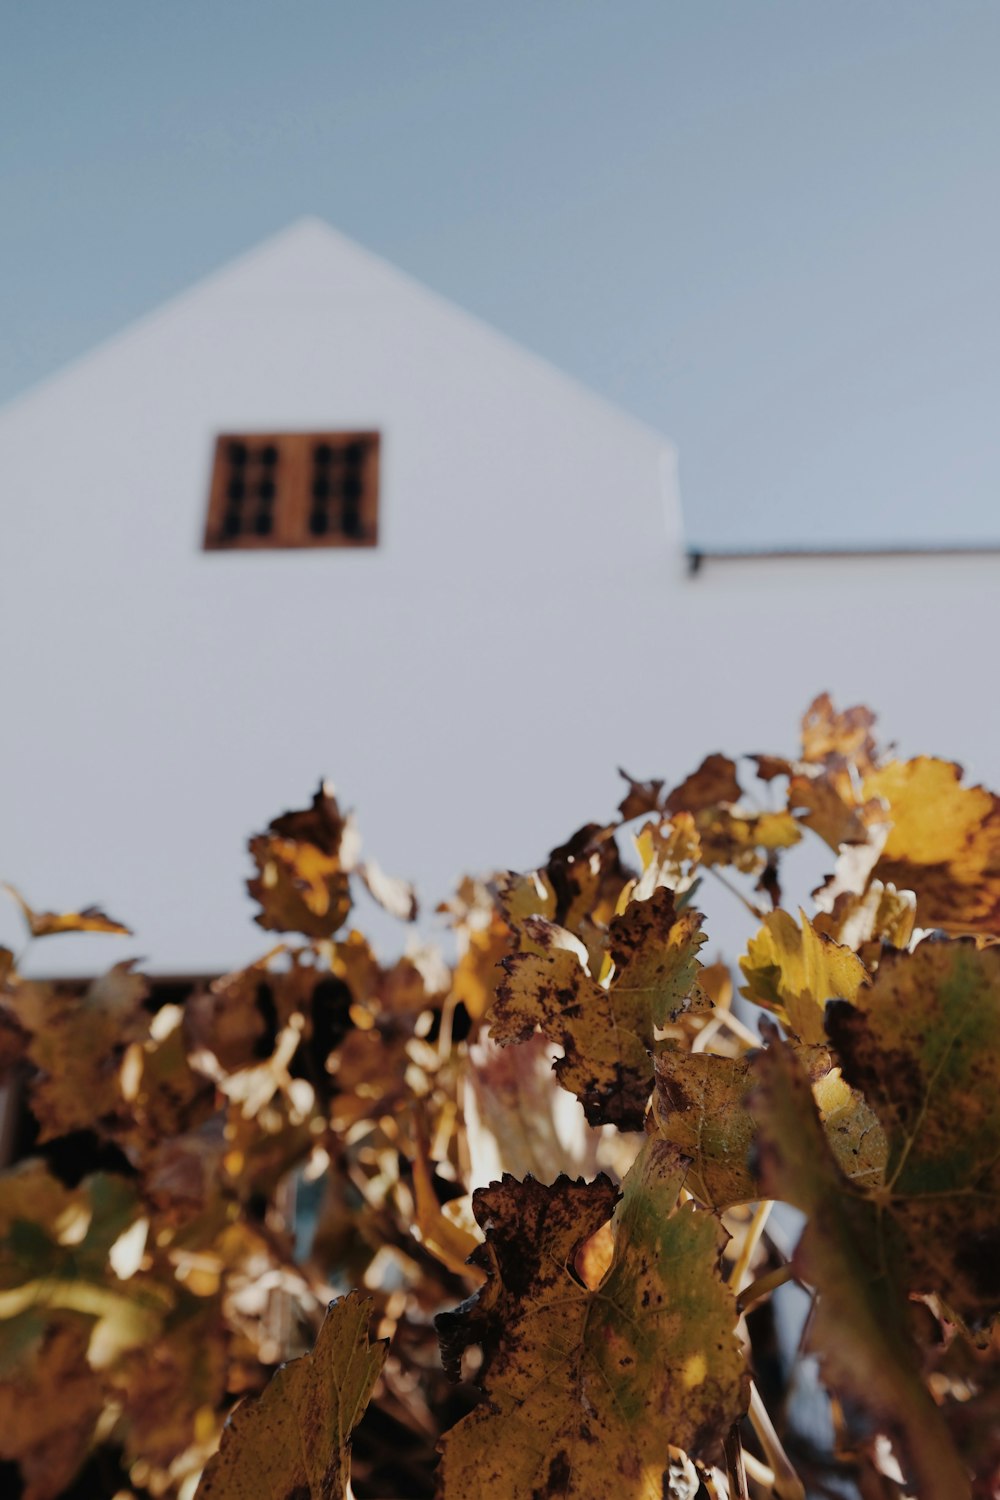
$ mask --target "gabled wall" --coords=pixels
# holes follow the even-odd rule
[[[583,821],[609,816],[619,796],[616,764],[638,775],[682,776],[708,749],[792,748],[799,713],[818,690],[872,702],[904,748],[964,756],[977,775],[1000,784],[1000,724],[991,663],[1000,628],[1000,559],[709,562],[696,579],[686,577],[673,452],[667,442],[318,224],[306,223],[251,254],[8,409],[0,418],[0,479],[5,527],[3,807],[0,871],[40,906],[102,902],[137,928],[137,943],[59,939],[39,950],[38,965],[76,972],[136,951],[157,971],[213,970],[247,959],[265,944],[242,890],[245,837],[286,806],[303,804],[325,774],[357,809],[367,848],[391,871],[417,879],[430,907],[465,867],[530,865]],[[379,549],[209,555],[200,550],[213,437],[218,430],[377,427],[384,433]],[[18,941],[12,914],[0,940]]]

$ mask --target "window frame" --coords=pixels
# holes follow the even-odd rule
[[[378,545],[381,433],[373,428],[299,431],[225,431],[215,439],[203,541],[204,551],[223,552],[325,548],[370,548]],[[361,447],[359,508],[362,534],[355,536],[336,530],[316,535],[309,530],[316,447],[325,444],[339,452],[353,445]],[[255,451],[270,445],[278,450],[271,532],[262,536],[250,532],[229,536],[225,531],[229,484],[232,478],[232,461],[228,450],[232,444],[242,444]]]

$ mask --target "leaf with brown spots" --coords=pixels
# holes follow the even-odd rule
[[[882,799],[890,828],[873,876],[916,893],[918,926],[940,928],[952,934],[977,933],[1000,935],[1000,799],[981,786],[964,787],[959,765],[923,756],[910,761],[893,761],[865,777],[863,790],[866,797]]]
[[[823,1024],[824,1005],[831,998],[853,999],[868,976],[862,961],[852,952],[816,930],[801,910],[799,926],[786,911],[778,910],[766,916],[758,935],[749,942],[747,953],[739,962],[746,984],[741,990],[742,996],[772,1011],[804,1043],[822,1043],[825,1039]]]
[[[809,1347],[818,1355],[825,1381],[834,1390],[860,1403],[893,1439],[919,1495],[950,1500],[967,1500],[971,1485],[941,1415],[920,1376],[920,1354],[912,1336],[908,1304],[896,1274],[902,1249],[893,1227],[875,1199],[850,1186],[837,1167],[822,1130],[806,1074],[790,1047],[774,1038],[767,1049],[757,1054],[752,1066],[758,1086],[750,1102],[759,1127],[757,1155],[764,1194],[790,1203],[806,1214],[806,1226],[792,1259],[795,1275],[818,1292],[818,1298],[808,1330]]]
[[[734,1300],[719,1278],[718,1262],[727,1235],[716,1217],[678,1199],[685,1169],[671,1147],[649,1138],[628,1175],[615,1219],[612,1262],[598,1288],[588,1288],[574,1271],[577,1253],[607,1220],[617,1194],[605,1177],[589,1184],[561,1178],[550,1187],[508,1178],[474,1194],[474,1210],[487,1238],[473,1258],[487,1273],[487,1283],[462,1308],[438,1318],[446,1364],[456,1372],[463,1348],[476,1342],[483,1347],[482,1385],[489,1400],[451,1430],[443,1440],[441,1492],[445,1500],[516,1500],[530,1496],[585,1500],[613,1492],[623,1500],[661,1500],[673,1446],[701,1459],[713,1454],[721,1438],[747,1407],[747,1374],[738,1341]]]
[[[878,1195],[906,1247],[904,1276],[911,1292],[939,1292],[962,1317],[979,1322],[1000,1310],[1000,949],[979,949],[972,939],[947,942],[924,941],[911,953],[890,953],[884,958],[870,988],[860,990],[853,1005],[839,1003],[830,1007],[826,1025],[848,1081],[865,1095],[883,1127],[889,1145],[884,1186]]]
[[[691,1001],[699,969],[697,954],[704,940],[699,913],[689,910],[677,914],[672,892],[661,886],[646,901],[633,901],[611,921],[607,941],[614,972],[606,988],[584,968],[582,946],[565,929],[541,919],[528,919],[521,930],[536,945],[536,951],[515,953],[502,960],[506,978],[497,991],[491,1036],[502,1044],[526,1040],[537,1028],[564,1049],[564,1056],[555,1064],[560,1083],[580,1098],[590,1123],[614,1123],[624,1129],[640,1129],[652,1082],[651,1054],[655,1031],[691,1003],[708,1006],[707,999],[697,996]]]
[[[756,1124],[749,1102],[755,1086],[750,1053],[737,1058],[664,1049],[657,1054],[653,1114],[659,1135],[691,1160],[686,1186],[702,1203],[718,1210],[759,1199],[764,1195],[754,1167]],[[872,1112],[860,1094],[845,1083],[825,1048],[796,1049],[809,1074],[827,1141],[841,1169],[850,1180],[876,1185],[882,1181],[886,1156],[885,1136]]]
[[[368,1342],[371,1300],[353,1292],[330,1305],[312,1351],[280,1368],[259,1399],[242,1403],[227,1422],[218,1454],[207,1465],[196,1493],[197,1500],[259,1500],[264,1494],[285,1500],[344,1500],[349,1492],[351,1434],[362,1417],[386,1358],[387,1344]]]
[[[11,895],[21,909],[31,936],[35,938],[70,932],[90,932],[130,936],[131,929],[107,915],[96,906],[89,906],[77,912],[58,913],[52,912],[39,912],[30,907],[14,886],[7,884],[3,887]]]

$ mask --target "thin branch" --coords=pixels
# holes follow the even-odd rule
[[[765,1453],[766,1458],[773,1472],[773,1493],[777,1500],[807,1500],[805,1487],[789,1461],[755,1384],[751,1383],[750,1405],[748,1414],[755,1433]]]
[[[738,1297],[738,1309],[743,1312],[782,1285],[793,1279],[793,1272],[790,1264],[785,1264],[756,1279]]]
[[[729,1278],[729,1287],[738,1296],[744,1289],[752,1260],[768,1220],[773,1204],[772,1200],[763,1200],[758,1205],[749,1225],[738,1257]]]

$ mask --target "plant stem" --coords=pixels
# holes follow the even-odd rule
[[[763,1200],[758,1205],[748,1228],[737,1260],[729,1277],[729,1287],[738,1296],[743,1290],[750,1265],[771,1211],[773,1205],[771,1200]]]
[[[741,1312],[745,1312],[748,1308],[794,1277],[790,1264],[785,1264],[753,1281],[738,1297],[738,1306]]]
[[[806,1500],[805,1487],[789,1461],[755,1384],[751,1383],[749,1418],[774,1475],[773,1492],[777,1500]]]

